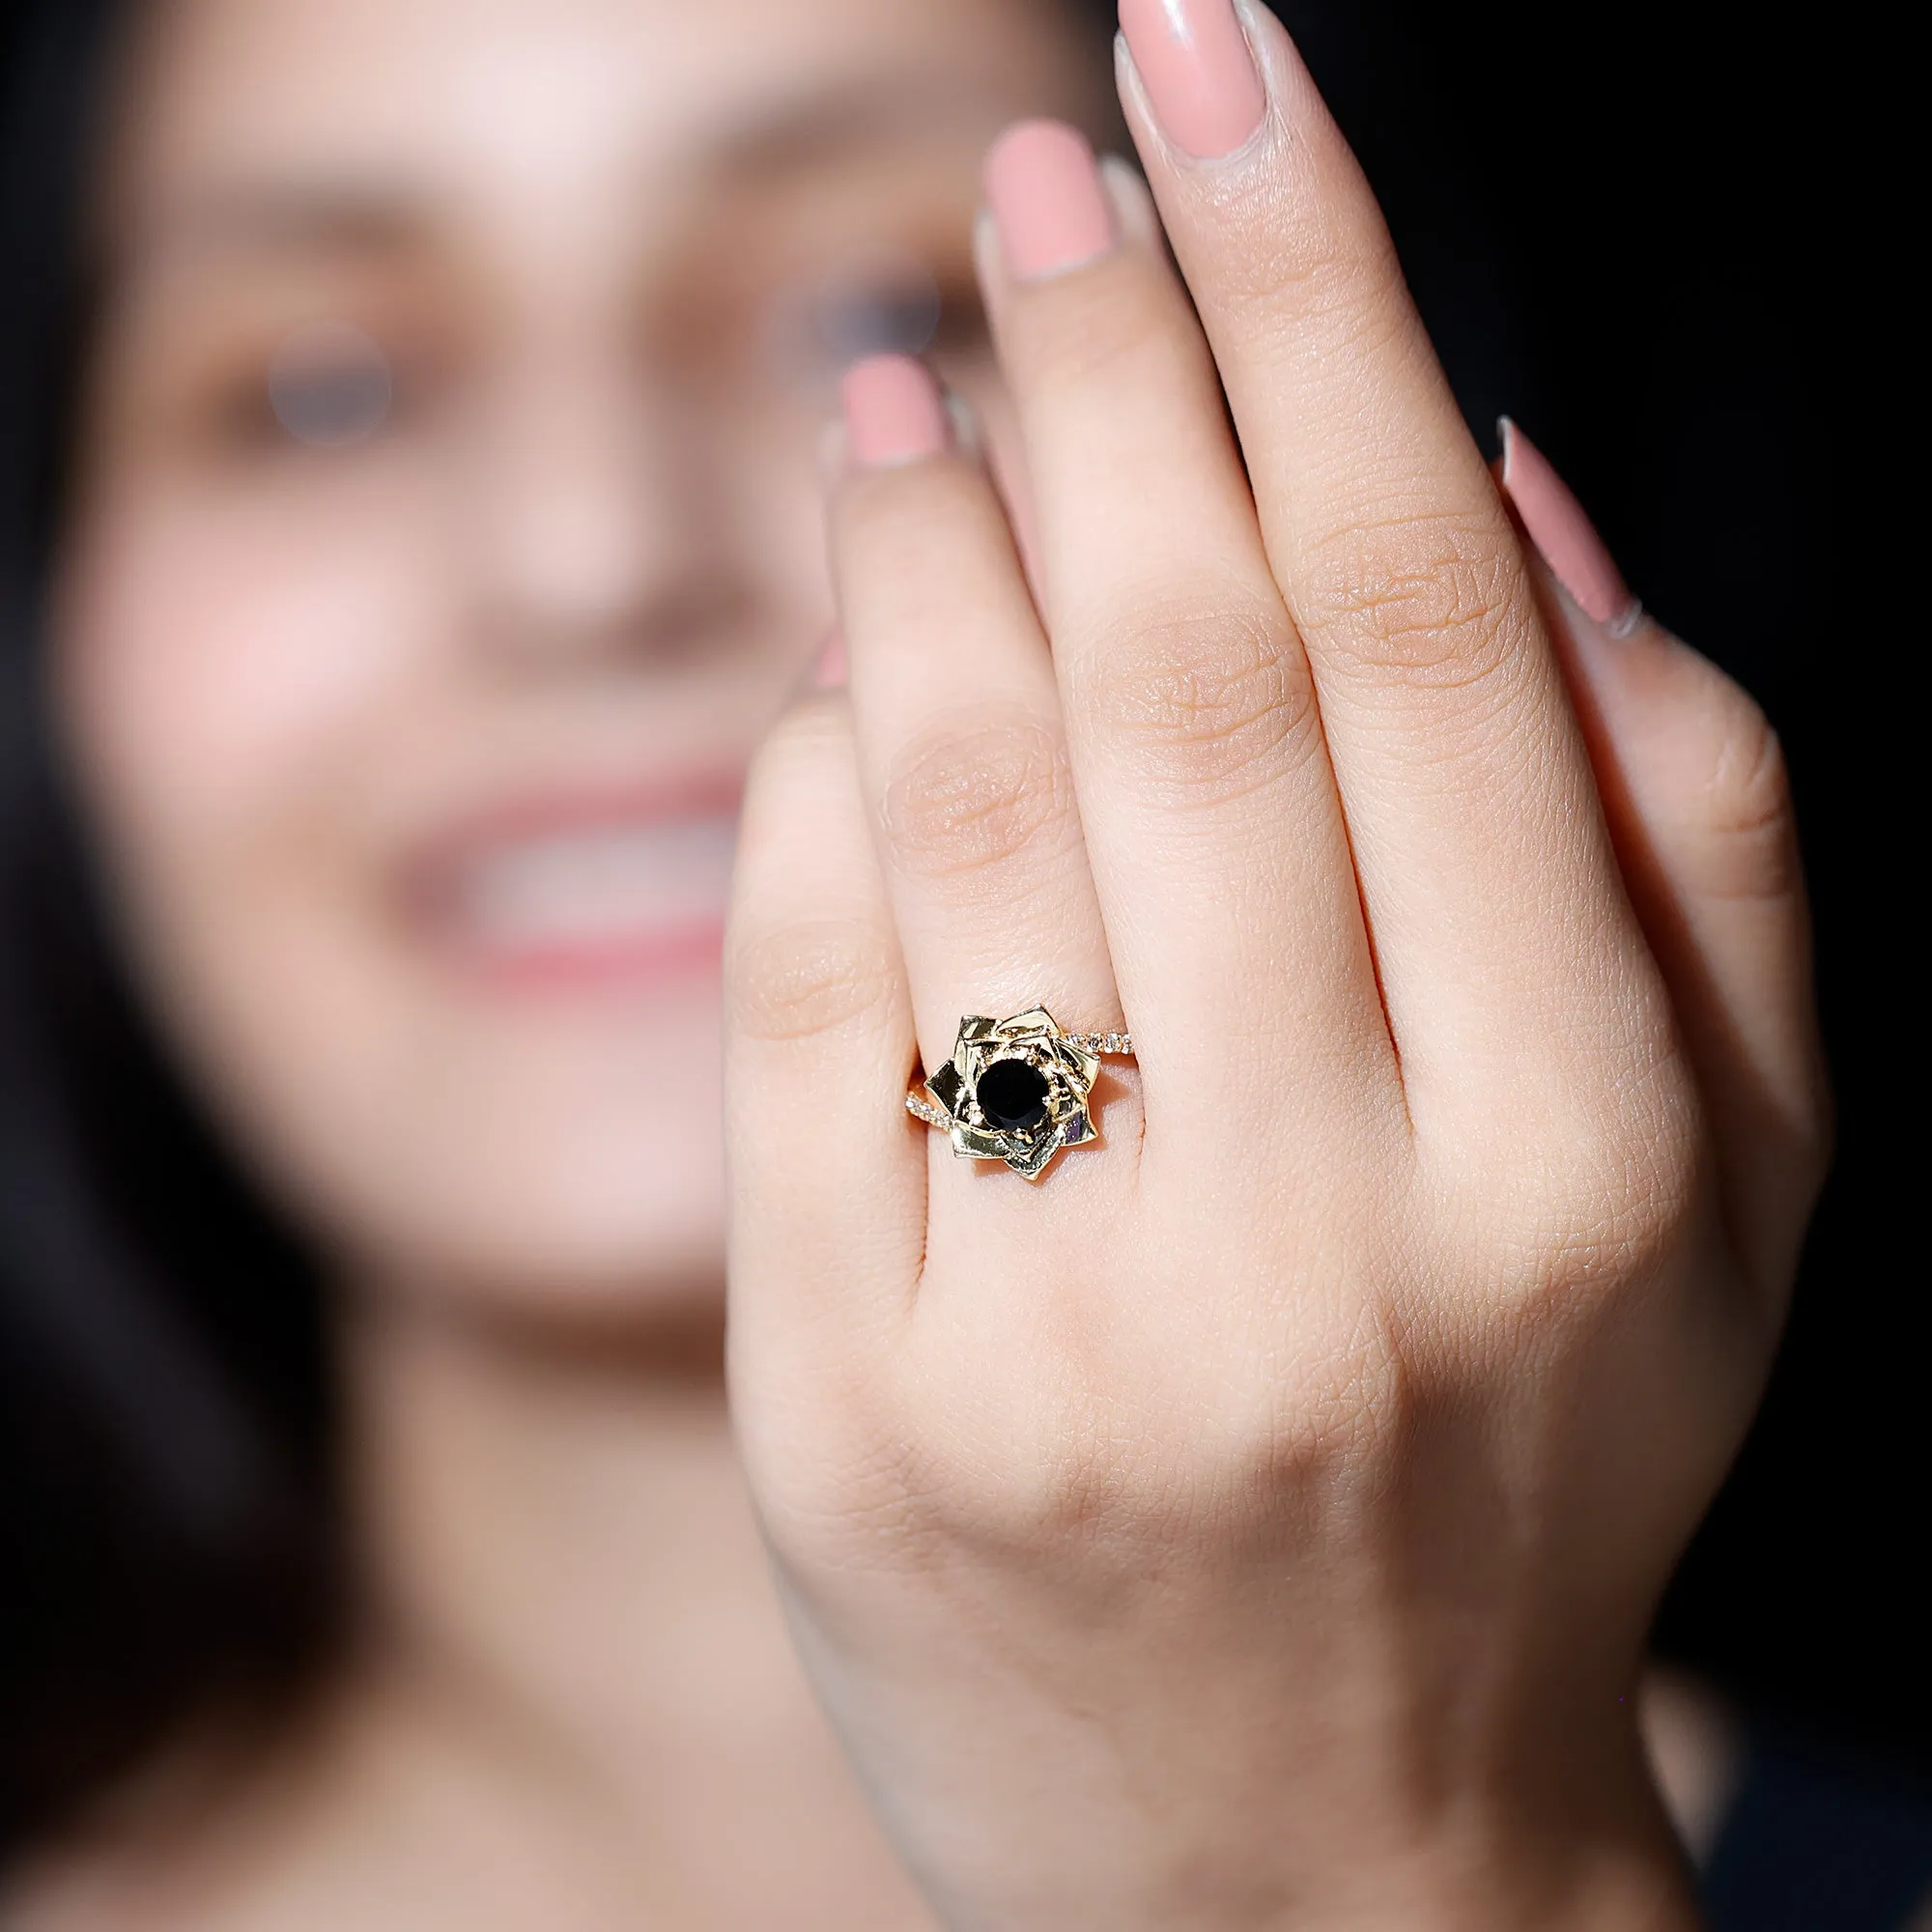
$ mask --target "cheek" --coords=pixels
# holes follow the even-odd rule
[[[406,507],[335,529],[317,514],[132,493],[79,525],[61,584],[56,677],[68,744],[149,1004],[249,1164],[327,1250],[356,1270],[544,1305],[712,1290],[722,1220],[716,979],[698,974],[655,992],[561,1008],[505,1002],[454,981],[399,913],[391,832],[420,802],[419,775],[486,770],[500,735],[549,729],[556,715],[479,672],[466,649],[464,554]],[[798,538],[765,560],[802,597],[820,580],[810,490],[793,490]]]
[[[287,818],[321,768],[340,758],[356,721],[411,665],[410,639],[420,636],[431,613],[404,552],[370,541],[365,519],[355,536],[266,498],[248,507],[216,507],[186,487],[99,507],[84,522],[70,559],[60,615],[59,696],[75,757],[111,856],[135,869],[226,845]]]
[[[352,1112],[342,1104],[343,1085],[367,1075],[367,1041],[383,1038],[395,986],[357,829],[358,802],[386,765],[383,743],[438,659],[433,554],[402,519],[349,527],[265,491],[244,505],[182,487],[130,488],[88,506],[64,559],[56,611],[55,696],[70,760],[147,1000],[242,1150],[308,1218],[314,1176],[338,1164]]]

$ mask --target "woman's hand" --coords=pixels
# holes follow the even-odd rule
[[[858,372],[833,532],[851,688],[804,704],[763,753],[748,801],[729,968],[734,1396],[748,1464],[808,1663],[899,1844],[948,1924],[976,1929],[1667,1925],[1689,1915],[1627,1701],[1656,1597],[1745,1430],[1771,1352],[1825,1137],[1799,883],[1774,741],[1747,698],[1654,627],[1595,622],[1526,548],[1433,360],[1367,185],[1271,15],[1132,3],[1122,93],[1199,323],[1141,187],[1057,129],[1020,129],[990,160],[986,290],[1025,451],[1030,584],[999,496],[907,363]],[[1037,1185],[966,1160],[901,1109],[909,1073],[948,1060],[960,1017],[1044,1007],[1070,1030],[1131,1027],[1140,1062],[1095,1088],[1098,1144],[1063,1152]],[[1530,527],[1564,529],[1527,446],[1511,480]]]

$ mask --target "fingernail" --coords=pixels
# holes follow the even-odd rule
[[[849,459],[858,468],[891,467],[926,459],[943,453],[950,444],[950,418],[937,384],[923,364],[908,355],[891,355],[866,358],[847,371],[840,385]]]
[[[1641,605],[1628,587],[1609,552],[1578,501],[1550,463],[1512,419],[1503,416],[1498,424],[1503,449],[1502,484],[1538,552],[1567,592],[1591,619],[1616,636],[1629,636],[1641,616]]]
[[[1037,121],[1018,124],[1002,135],[990,150],[983,166],[983,188],[997,227],[1005,270],[1015,280],[1026,281],[1054,276],[1105,256],[1116,246],[1111,213],[1090,143],[1072,128],[1055,122]]]
[[[1220,158],[1242,147],[1257,132],[1266,109],[1266,97],[1246,35],[1230,0],[1120,0],[1120,23],[1156,119],[1167,137],[1187,155],[1202,159]]]

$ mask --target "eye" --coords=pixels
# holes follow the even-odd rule
[[[394,378],[389,360],[379,343],[364,331],[343,324],[318,323],[298,329],[282,342],[271,360],[268,382],[270,402],[278,425],[295,440],[316,447],[339,447],[361,441],[375,435],[388,418],[394,396]]]
[[[858,250],[842,259],[810,289],[804,317],[814,361],[837,369],[867,355],[892,353],[919,355],[931,343],[941,319],[941,293],[929,267],[909,251],[885,246]]]

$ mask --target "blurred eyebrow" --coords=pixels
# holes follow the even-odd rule
[[[421,246],[430,229],[426,211],[393,192],[361,185],[255,183],[183,205],[162,222],[147,246],[193,254],[236,252],[256,255],[395,256]]]
[[[267,180],[199,196],[165,213],[140,252],[304,257],[394,258],[421,250],[434,240],[434,212],[429,203],[383,184]],[[801,168],[860,155],[906,138],[961,135],[983,142],[1010,107],[979,89],[935,83],[922,86],[889,74],[786,101],[759,112],[705,143],[700,168],[727,177],[761,183]]]
[[[708,163],[720,172],[740,177],[763,178],[888,144],[906,137],[961,134],[987,140],[1002,117],[1002,104],[978,89],[964,89],[958,84],[909,84],[900,76],[884,76],[781,103],[727,130],[711,147]]]

